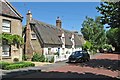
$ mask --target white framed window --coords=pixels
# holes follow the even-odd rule
[[[31,39],[37,39],[36,36],[36,34],[31,34]]]
[[[11,22],[7,20],[3,20],[2,25],[2,32],[6,32],[10,33],[10,30]]]
[[[4,57],[9,56],[10,56],[10,46],[8,45],[3,45],[2,48],[2,56],[6,56]]]

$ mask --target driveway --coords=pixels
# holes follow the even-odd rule
[[[18,76],[13,77],[16,78],[119,78],[120,74],[120,72],[119,65],[118,65],[120,62],[120,54],[100,54],[102,55],[98,55],[92,58],[89,62],[81,63],[66,63],[66,61],[62,62],[59,62],[54,64],[41,66],[36,67],[42,70],[40,71],[35,72],[33,73],[27,74],[23,76],[24,75]]]

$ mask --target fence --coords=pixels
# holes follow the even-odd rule
[[[71,54],[66,54],[62,55],[58,55],[60,56],[56,55],[45,55],[45,56],[48,60],[49,62],[54,56],[54,62],[62,61],[67,60],[70,55]]]

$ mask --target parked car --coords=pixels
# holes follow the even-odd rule
[[[110,47],[107,51],[107,53],[113,53],[113,51]]]
[[[73,52],[70,56],[69,55],[68,62],[82,62],[89,61],[90,60],[90,56],[87,51],[77,51]]]
[[[100,53],[104,53],[104,49],[100,48],[99,51]]]

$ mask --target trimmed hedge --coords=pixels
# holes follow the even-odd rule
[[[24,64],[12,64],[7,66],[3,69],[7,70],[16,69],[25,67],[24,66]]]
[[[17,62],[17,63],[11,63],[11,64],[7,63],[7,62],[3,62],[3,63],[1,62],[2,63],[2,69],[5,69],[5,70],[11,70],[11,69],[19,69],[19,68],[30,67],[30,66],[35,66],[35,64],[30,62]],[[3,65],[4,64],[4,65]],[[3,66],[4,66],[4,67]]]
[[[3,62],[0,62],[0,69],[4,69],[5,67],[11,64],[12,63],[5,62],[1,61]]]

